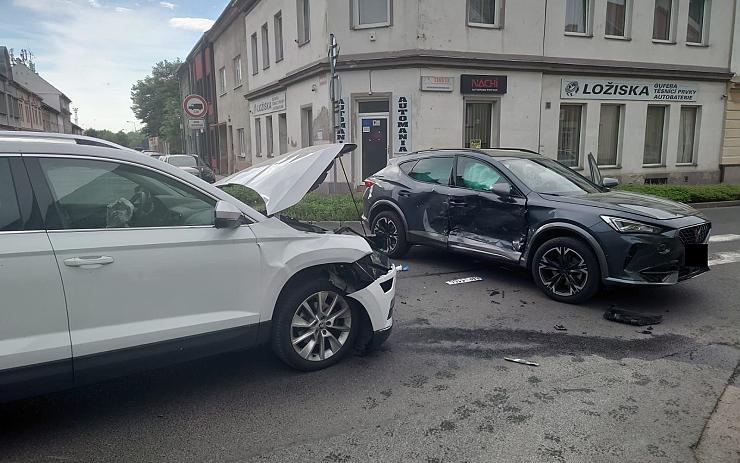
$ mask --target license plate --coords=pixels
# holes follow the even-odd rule
[[[708,244],[690,244],[685,246],[685,266],[690,267],[697,267],[706,268],[708,265]]]

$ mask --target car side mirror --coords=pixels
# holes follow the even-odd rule
[[[619,185],[619,180],[615,178],[605,177],[602,181],[602,185],[607,188],[613,188]]]
[[[495,194],[501,197],[508,197],[512,195],[512,186],[507,183],[496,183],[490,187],[490,192]]]
[[[222,200],[219,200],[216,205],[215,214],[215,224],[216,228],[238,228],[243,222],[243,214],[237,207],[230,203]]]

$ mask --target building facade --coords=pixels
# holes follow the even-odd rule
[[[740,8],[736,8],[734,15],[735,27],[732,43],[732,49],[730,63],[730,69],[733,74],[731,81],[727,84],[723,145],[720,165],[722,181],[732,183],[740,183],[740,75],[740,30]]]
[[[248,116],[248,154],[253,164],[302,146],[331,142],[336,129],[338,141],[357,143],[359,147],[344,163],[354,185],[384,166],[391,157],[429,148],[481,147],[518,147],[537,151],[582,170],[591,152],[605,172],[625,182],[719,182],[727,151],[725,116],[736,11],[736,0],[471,0],[456,2],[441,0],[260,0],[244,2],[239,14],[227,16],[229,26],[222,26],[219,38],[232,46],[220,45],[217,74],[223,67],[227,84],[218,98],[219,109],[228,105],[228,114],[217,119],[228,128],[228,117]],[[334,34],[339,44],[337,111],[332,115],[328,54],[329,34]],[[236,93],[228,85],[233,70],[228,61],[241,56],[243,86]],[[235,24],[243,14],[244,42]],[[242,92],[247,105],[238,102]]]
[[[35,94],[40,98],[42,103],[52,110],[46,115],[41,114],[42,120],[39,126],[43,128],[43,117],[49,117],[56,116],[57,119],[56,124],[48,124],[49,127],[57,126],[59,133],[73,134],[72,126],[70,105],[71,101],[65,94],[48,82],[22,61],[16,60],[12,68],[13,76],[13,80],[22,87]]]
[[[0,46],[0,130],[20,130],[21,123],[20,120],[20,111],[17,93],[17,88],[13,83],[13,79],[11,61],[7,48]]]

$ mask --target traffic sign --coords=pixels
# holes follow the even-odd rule
[[[183,109],[187,116],[194,119],[204,118],[208,110],[207,103],[205,99],[201,95],[192,94],[185,97],[183,101]]]
[[[188,119],[188,128],[192,130],[203,129],[205,128],[205,120],[203,119]]]

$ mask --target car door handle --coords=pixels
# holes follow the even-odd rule
[[[78,267],[93,268],[97,268],[101,266],[110,264],[114,262],[114,258],[107,256],[96,256],[92,257],[79,257],[69,258],[64,260],[64,264],[69,267]]]
[[[462,200],[450,200],[449,204],[452,206],[457,207],[464,206],[468,203],[466,201]]]
[[[400,190],[398,194],[403,197],[409,197],[411,194],[411,192],[407,190]]]

